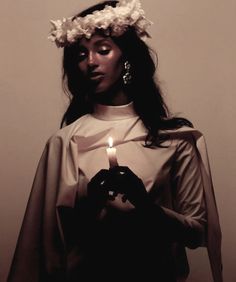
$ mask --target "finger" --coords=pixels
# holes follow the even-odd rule
[[[109,190],[111,191],[108,191],[108,199],[114,201],[116,197],[118,194],[117,192],[113,191]]]
[[[105,180],[105,185],[107,190],[110,191],[110,190],[115,192],[114,193],[117,195],[118,194],[120,189],[119,190],[120,186],[120,181],[117,176],[113,174],[110,172]]]
[[[118,177],[118,179],[122,177],[124,178],[125,177],[127,182],[128,179],[133,179],[137,178],[137,176],[129,167],[125,166],[118,166],[116,167],[115,167],[111,169],[111,173],[113,176],[114,177]]]
[[[123,181],[122,179],[126,178],[128,174],[127,175],[127,171],[126,167],[117,167],[115,168],[110,170],[110,180],[114,182],[118,182],[116,183]]]
[[[98,184],[103,183],[104,185],[103,181],[105,181],[109,174],[109,171],[105,169],[103,169],[99,171],[91,180],[91,182]]]
[[[116,191],[119,193],[123,193],[125,188],[128,184],[129,182],[129,178],[126,173],[126,167],[117,167],[115,168],[110,170],[110,174],[107,180],[108,181],[107,186],[108,184],[108,188],[113,188],[110,190]]]
[[[124,174],[129,171],[129,168],[126,166],[117,166],[110,168],[110,172],[113,174]]]
[[[127,195],[124,194],[121,199],[124,204],[127,200],[128,200]]]

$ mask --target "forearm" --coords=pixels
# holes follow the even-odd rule
[[[137,211],[140,215],[144,216],[144,219],[148,221],[148,224],[155,225],[157,226],[158,232],[166,240],[173,242],[179,242],[192,249],[196,248],[203,245],[204,239],[204,224],[199,223],[198,221],[187,217],[174,211],[149,202],[150,201],[146,201],[142,206],[138,207]]]

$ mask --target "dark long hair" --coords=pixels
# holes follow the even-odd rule
[[[125,60],[128,60],[131,65],[132,83],[125,87],[125,92],[133,102],[134,108],[142,121],[148,132],[145,142],[146,146],[159,146],[163,140],[159,134],[160,130],[176,129],[185,126],[193,127],[191,122],[184,118],[171,116],[165,102],[158,82],[155,76],[158,61],[157,54],[142,40],[138,36],[134,28],[130,27],[124,34],[118,37],[111,37],[121,50]],[[61,126],[70,124],[84,114],[91,113],[93,109],[88,97],[89,88],[85,84],[78,67],[78,42],[64,48],[63,65],[63,83],[64,89],[70,98],[70,103],[62,119]],[[107,5],[115,7],[118,1],[106,1],[93,6],[74,17],[83,17],[97,10],[102,10]]]

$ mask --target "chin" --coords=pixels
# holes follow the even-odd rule
[[[106,93],[110,91],[112,89],[108,87],[99,87],[98,85],[98,87],[94,89],[94,93],[96,94],[100,94],[101,95]]]
[[[101,89],[96,89],[94,92],[95,95],[102,95],[108,91]]]

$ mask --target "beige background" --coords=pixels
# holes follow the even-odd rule
[[[236,103],[235,92],[236,40],[235,36],[236,16],[236,1],[232,0],[143,0],[143,6],[148,17],[155,23],[150,30],[153,39],[148,42],[159,52],[159,75],[166,98],[172,110],[189,118],[206,136],[223,235],[223,257],[225,282],[236,282],[235,260],[236,256],[236,227],[235,223],[236,211],[235,199],[236,195],[235,184],[236,158],[235,139]],[[49,20],[69,16],[95,1],[69,0],[63,1],[1,0],[0,19],[0,85],[1,161],[1,186],[0,209],[1,230],[0,235],[0,281],[5,281],[29,194],[37,163],[45,143],[49,136],[58,129],[60,119],[65,108],[66,100],[62,94],[60,78],[61,74],[61,50],[55,48],[47,39],[49,28]],[[195,251],[188,251],[192,270],[189,281],[211,281],[208,262],[205,250],[201,248]]]

